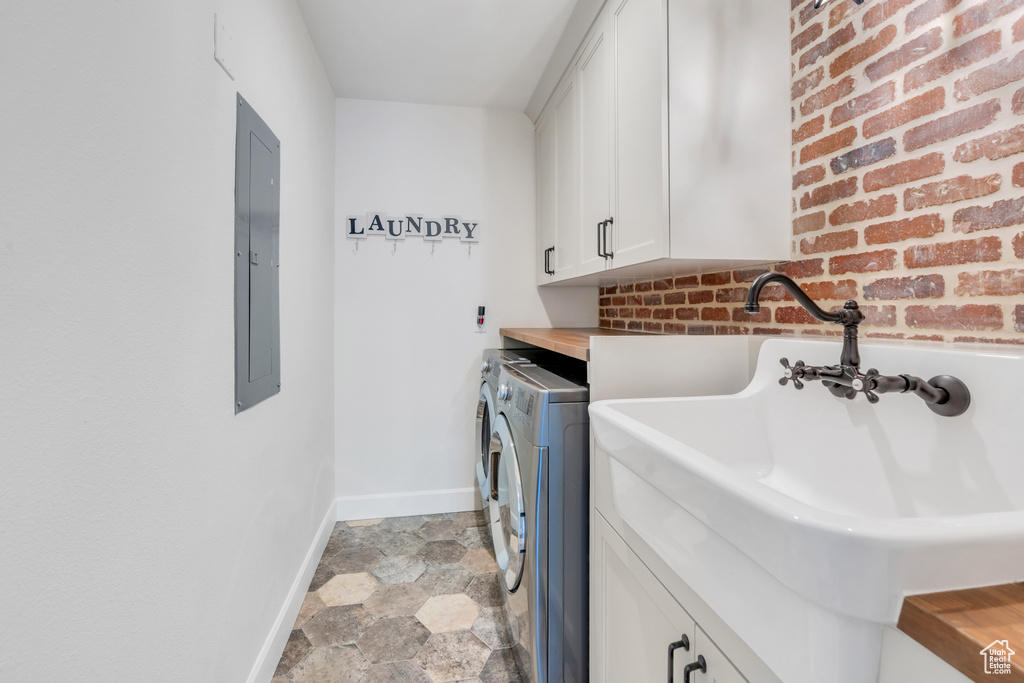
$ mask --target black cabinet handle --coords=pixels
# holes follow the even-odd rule
[[[669,644],[668,647],[668,674],[667,683],[674,683],[674,656],[675,650],[681,648],[685,651],[688,651],[690,646],[688,635],[683,634],[680,640]]]
[[[707,668],[705,659],[702,655],[698,655],[697,661],[687,665],[684,668],[684,676],[683,683],[690,683],[690,673],[694,671],[698,670],[702,673],[707,673]]]
[[[550,256],[554,251],[556,247],[551,247],[546,249],[544,253],[544,271],[546,274],[553,275],[555,271],[550,265]]]
[[[602,221],[597,224],[597,253],[599,257],[608,258],[604,251],[602,247],[603,232],[603,228],[606,222]]]
[[[614,253],[608,250],[608,237],[607,230],[608,226],[613,225],[613,219],[611,216],[603,225],[604,235],[605,255],[604,253],[605,258],[614,258]]]

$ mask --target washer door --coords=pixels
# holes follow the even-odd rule
[[[482,501],[485,505],[488,503],[490,486],[489,481],[490,452],[489,451],[494,413],[494,408],[491,389],[486,382],[481,386],[476,415],[476,444],[475,448],[477,456],[475,468]]]
[[[509,425],[504,415],[498,415],[489,445],[491,459],[490,470],[490,509],[491,529],[497,563],[502,584],[509,593],[515,592],[521,581],[527,544],[526,531],[526,509],[519,463]]]

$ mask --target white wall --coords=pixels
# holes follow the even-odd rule
[[[499,327],[596,326],[596,288],[547,288],[540,294],[535,285],[535,207],[533,126],[525,115],[514,112],[340,99],[337,103],[336,238],[337,267],[335,304],[336,382],[336,469],[339,519],[473,508],[474,504],[473,421],[478,393],[481,351],[500,345]],[[417,213],[432,216],[454,214],[479,220],[479,244],[470,247],[447,239],[435,246],[413,236],[395,245],[375,236],[357,244],[344,236],[345,217],[368,212]],[[476,306],[486,305],[486,334],[475,334]]]
[[[246,681],[265,646],[271,671],[276,662],[274,627],[288,618],[291,594],[333,503],[333,168],[334,98],[298,12],[290,0],[179,0],[161,3],[96,0],[87,3],[43,1],[5,4],[0,11],[0,124],[4,141],[0,164],[0,565],[0,681]],[[282,141],[281,240],[282,393],[237,416],[233,409],[233,204],[236,89],[253,105]],[[223,13],[234,33],[235,83],[213,61],[213,12]]]

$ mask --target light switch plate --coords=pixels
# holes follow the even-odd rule
[[[215,15],[214,56],[215,60],[232,80],[235,80],[231,65],[233,56],[232,43],[232,37],[222,17],[216,14]]]

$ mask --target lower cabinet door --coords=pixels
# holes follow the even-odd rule
[[[594,540],[592,560],[593,573],[591,587],[594,594],[591,671],[593,683],[661,683],[668,680],[669,645],[687,637],[689,649],[676,648],[673,655],[674,682],[682,683],[684,667],[695,657],[692,641],[695,630],[695,623],[671,595],[599,513],[594,514]]]

